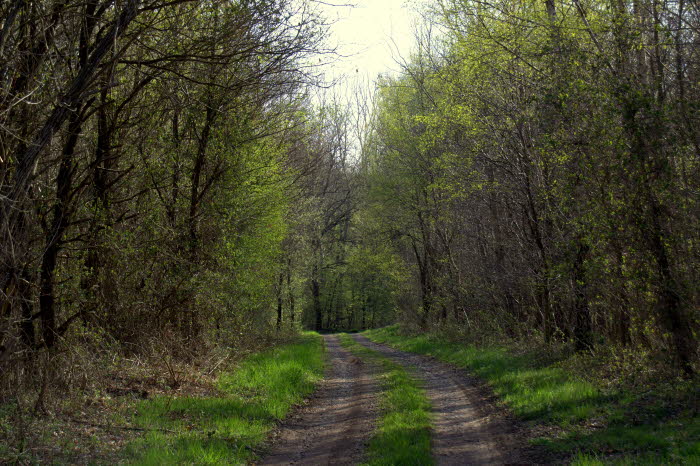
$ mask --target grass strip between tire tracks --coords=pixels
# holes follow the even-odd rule
[[[378,427],[370,440],[367,455],[369,465],[432,465],[430,427],[431,417],[429,400],[418,382],[406,369],[375,351],[360,345],[347,334],[341,334],[340,338],[341,344],[356,356],[375,364],[380,368],[381,398],[381,416]]]
[[[400,350],[427,355],[468,370],[482,378],[518,417],[532,422],[559,426],[563,431],[559,436],[538,438],[534,441],[552,451],[570,456],[573,465],[618,464],[622,465],[653,464],[700,464],[700,421],[689,406],[686,413],[675,414],[665,406],[663,396],[643,407],[638,395],[620,393],[605,393],[590,382],[579,379],[558,366],[532,364],[532,356],[511,354],[506,348],[485,347],[449,342],[430,335],[407,336],[400,334],[397,325],[363,332],[373,342],[388,344]]]
[[[219,397],[161,397],[139,403],[136,416],[136,425],[154,430],[127,447],[126,453],[131,464],[148,465],[183,464],[207,464],[211,465],[242,464],[254,460],[272,428],[289,413],[290,409],[312,393],[324,372],[324,352],[322,338],[316,333],[306,332],[297,343],[279,346],[247,358],[234,371],[220,375],[217,384],[223,395]]]

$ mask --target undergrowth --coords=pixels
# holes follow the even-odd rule
[[[0,464],[122,464],[125,460],[125,447],[152,429],[139,423],[143,420],[134,415],[138,407],[171,399],[171,405],[176,405],[182,398],[201,399],[225,397],[218,374],[227,374],[240,365],[241,361],[272,346],[298,342],[298,333],[292,330],[264,332],[227,340],[226,346],[205,341],[195,343],[179,338],[176,333],[164,330],[159,336],[140,341],[131,345],[119,345],[102,333],[83,329],[77,325],[53,351],[41,350],[21,361],[4,360],[0,367]]]
[[[375,363],[380,367],[381,372],[379,376],[382,388],[381,403],[381,415],[378,428],[371,438],[367,451],[368,465],[428,465],[433,464],[430,445],[430,404],[418,381],[401,366],[378,353],[357,343],[348,334],[341,334],[340,338],[341,344],[357,356]]]
[[[280,346],[247,358],[234,370],[221,375],[216,384],[222,395],[210,397],[160,397],[140,402],[136,416],[136,424],[148,430],[147,434],[127,447],[129,463],[143,465],[187,464],[240,464],[255,459],[261,451],[268,433],[280,419],[284,418],[292,407],[300,402],[313,391],[316,384],[323,376],[324,364],[322,340],[318,334],[306,333],[298,343]]]
[[[571,355],[569,359],[576,358],[577,370],[573,370],[567,359],[543,357],[534,350],[514,352],[505,347],[489,346],[480,347],[473,345],[449,341],[436,335],[425,334],[416,336],[403,335],[397,325],[366,332],[367,337],[374,341],[389,344],[402,350],[431,356],[466,369],[482,378],[517,416],[533,424],[557,426],[556,433],[532,440],[552,451],[568,456],[574,464],[584,465],[601,464],[700,464],[700,424],[697,414],[698,389],[695,381],[669,380],[662,384],[634,388],[623,384],[610,384],[591,375],[584,377],[580,376],[582,362],[579,356]]]

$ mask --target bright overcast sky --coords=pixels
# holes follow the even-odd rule
[[[424,0],[350,0],[346,2],[339,0],[333,0],[321,5],[322,10],[329,21],[333,23],[330,27],[330,45],[338,45],[338,53],[342,55],[326,72],[329,78],[357,75],[374,80],[378,74],[398,70],[395,60],[401,57],[407,58],[414,45],[414,26],[418,19],[417,7]],[[331,4],[341,5],[346,3],[354,6],[331,6]]]
[[[400,66],[396,63],[407,59],[415,46],[414,30],[416,25],[420,23],[419,7],[428,0],[319,0],[317,5],[330,24],[328,46],[335,47],[338,55],[322,68],[327,84],[335,80],[339,85],[317,94],[322,100],[328,97],[327,92],[345,101],[349,111],[353,113],[359,111],[362,103],[367,101],[358,92],[366,92],[365,97],[374,91],[372,84],[380,73],[385,74],[400,71]],[[348,134],[351,146],[350,153],[351,158],[357,160],[361,140],[364,129],[359,126]]]

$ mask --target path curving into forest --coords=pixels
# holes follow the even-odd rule
[[[377,400],[379,389],[371,367],[352,355],[348,350],[342,347],[336,335],[324,335],[329,364],[326,376],[319,389],[307,405],[282,423],[275,436],[270,454],[258,464],[265,465],[342,465],[357,464],[362,461],[367,442],[375,428],[378,414]]]
[[[404,352],[369,340],[365,336],[356,334],[352,337],[359,343],[378,352],[409,369],[422,380],[433,409],[433,427],[432,446],[434,461],[439,465],[480,465],[503,464],[529,464],[528,460],[523,456],[517,428],[494,409],[475,380],[463,371],[428,357]]]

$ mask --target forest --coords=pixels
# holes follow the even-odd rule
[[[58,416],[65,396],[80,405],[130,371],[157,371],[156,383],[176,390],[192,372],[213,375],[252,353],[286,344],[305,330],[327,333],[362,331],[397,324],[404,335],[429,334],[456,343],[537,348],[539,354],[566,354],[588,368],[614,361],[630,370],[694,387],[697,380],[700,313],[700,11],[697,3],[684,0],[437,0],[427,3],[415,30],[416,48],[399,60],[400,70],[335,94],[322,72],[337,54],[328,38],[333,26],[315,0],[8,0],[0,2],[0,434],[0,463],[24,448],[32,422]],[[697,417],[697,388],[692,388],[693,417]]]

